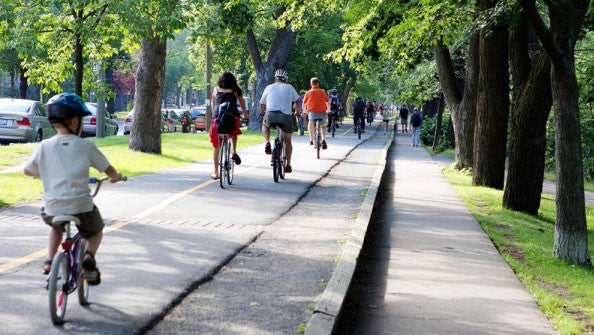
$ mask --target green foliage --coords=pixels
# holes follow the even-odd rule
[[[432,146],[434,138],[435,130],[437,119],[437,115],[434,117],[424,117],[423,123],[421,129],[420,138],[423,144],[427,146]],[[438,144],[435,149],[434,153],[440,153],[452,148],[451,144],[447,138],[447,134],[450,120],[449,117],[449,113],[444,112],[441,128],[442,135],[441,136]]]

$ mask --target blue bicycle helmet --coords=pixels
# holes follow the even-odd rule
[[[81,118],[87,116],[92,115],[90,111],[81,97],[72,93],[61,93],[52,97],[47,103],[48,115],[48,120],[52,123],[61,123],[65,120],[70,118],[77,117]]]

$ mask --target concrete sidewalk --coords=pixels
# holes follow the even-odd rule
[[[551,334],[555,332],[523,285],[500,255],[492,243],[442,174],[440,168],[423,148],[412,148],[409,135],[398,135],[396,145],[389,155],[388,163],[355,277],[336,334]]]

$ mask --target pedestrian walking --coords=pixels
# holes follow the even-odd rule
[[[420,143],[420,133],[423,120],[423,116],[422,115],[417,107],[415,107],[413,113],[411,117],[411,123],[413,135],[412,143],[414,147],[418,147]]]
[[[402,128],[402,133],[408,132],[408,119],[409,111],[406,107],[404,104],[400,110],[399,117],[400,115],[400,120]]]

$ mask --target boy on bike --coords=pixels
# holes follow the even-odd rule
[[[48,102],[48,119],[57,132],[56,136],[41,142],[25,166],[23,171],[26,175],[41,179],[44,187],[43,204],[41,211],[42,220],[51,227],[49,234],[48,249],[48,257],[42,266],[45,274],[50,273],[52,260],[60,244],[64,230],[63,225],[54,225],[52,221],[53,217],[59,215],[74,215],[80,219],[80,223],[77,227],[83,238],[87,240],[87,250],[82,263],[85,277],[90,285],[97,285],[101,282],[100,275],[94,258],[101,241],[104,224],[98,209],[94,206],[89,187],[89,167],[93,167],[101,172],[105,172],[112,183],[120,181],[123,176],[114,169],[92,141],[80,137],[82,132],[82,118],[91,114],[84,101],[77,95],[69,93],[61,93],[51,98]]]

